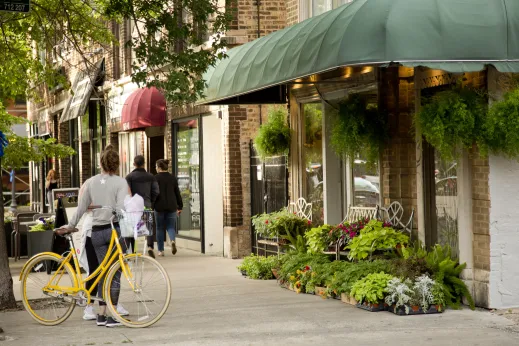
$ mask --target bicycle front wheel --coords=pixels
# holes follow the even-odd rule
[[[124,257],[124,264],[126,267],[128,275],[122,273],[121,263],[118,261],[112,266],[107,275],[104,287],[104,297],[112,316],[119,320],[124,326],[135,328],[142,328],[150,326],[157,322],[165,313],[168,309],[171,297],[171,286],[169,278],[164,268],[154,259],[140,255],[132,254]],[[117,308],[118,303],[120,308]]]
[[[77,287],[77,281],[73,270],[69,263],[62,264],[60,256],[46,255],[41,255],[30,259],[25,268],[21,278],[21,293],[23,304],[25,308],[32,318],[41,324],[49,326],[58,325],[67,319],[72,313],[75,306],[75,302],[70,300],[66,301],[66,289],[73,289]]]

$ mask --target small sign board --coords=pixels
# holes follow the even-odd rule
[[[28,13],[30,10],[30,0],[0,0],[0,12],[17,12]]]
[[[61,189],[56,189],[52,190],[52,195],[53,199],[52,203],[56,206],[56,201],[61,198],[66,214],[67,220],[72,216],[77,208],[78,204],[79,188],[63,188]]]

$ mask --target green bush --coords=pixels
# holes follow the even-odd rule
[[[397,231],[390,227],[386,227],[382,221],[372,220],[362,229],[357,237],[353,238],[347,247],[350,249],[349,258],[356,260],[362,260],[368,258],[374,251],[391,251],[396,249],[397,245],[406,245],[409,241],[409,236]]]
[[[257,256],[252,254],[249,256],[245,257],[241,265],[237,266],[238,270],[245,272],[247,276],[251,279],[260,280],[269,280],[274,278],[273,276],[272,269],[279,267],[279,259],[275,256],[263,257],[265,256]]]
[[[317,227],[313,228],[305,233],[306,242],[309,253],[315,254],[319,254],[328,249],[328,246],[330,242],[329,232],[335,227],[328,225],[324,225]]]
[[[311,293],[315,292],[315,287],[325,287],[326,283],[331,281],[335,273],[345,271],[349,267],[353,265],[351,262],[339,261],[333,261],[335,262],[321,264],[317,264],[312,267],[312,272],[311,277],[306,286],[306,292]]]
[[[254,145],[259,156],[263,159],[267,157],[287,154],[289,152],[291,132],[285,120],[287,117],[287,109],[280,107],[271,107],[268,112],[268,118],[267,122],[261,125],[257,135],[254,140]]]
[[[301,270],[305,266],[315,267],[316,265],[328,263],[330,262],[329,258],[325,255],[314,255],[303,252],[301,253],[287,254],[281,257],[280,262],[280,267],[278,273],[280,279],[284,281],[288,281],[290,277],[295,274],[297,270]]]
[[[433,278],[439,286],[439,290],[443,294],[446,305],[457,310],[460,306],[464,296],[467,300],[471,309],[475,309],[475,304],[473,298],[464,282],[460,278],[460,274],[466,268],[466,263],[459,264],[458,261],[452,258],[452,250],[447,246],[436,245],[427,255],[426,259],[428,268],[433,272]]]
[[[362,302],[375,303],[379,303],[385,298],[387,291],[388,282],[394,278],[392,275],[382,272],[377,273],[373,273],[368,275],[362,279],[354,283],[351,289],[351,294],[357,301]]]
[[[391,268],[389,260],[376,260],[374,261],[363,261],[355,263],[352,263],[341,270],[337,270],[331,278],[326,281],[326,285],[328,293],[331,294],[339,295],[343,293],[349,294],[354,283],[372,273],[385,272],[389,272]]]

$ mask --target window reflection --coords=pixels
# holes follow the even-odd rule
[[[437,152],[435,154],[435,196],[437,225],[438,243],[445,245],[449,245],[452,249],[454,255],[458,254],[458,227],[457,174],[457,162],[454,160],[443,160]]]
[[[201,220],[200,177],[200,158],[199,135],[199,120],[191,120],[177,124],[176,130],[177,146],[177,177],[182,198],[183,204],[183,211],[179,218],[178,227],[178,234],[190,238],[200,239]]]
[[[322,106],[319,102],[318,104],[303,104],[304,122],[304,130],[303,161],[305,166],[304,175],[306,183],[304,187],[303,196],[309,203],[312,203],[312,216],[314,224],[320,225],[324,224],[323,182],[323,163],[322,140]]]
[[[360,154],[353,160],[353,170],[354,184],[353,188],[354,192],[354,205],[365,207],[374,207],[380,203],[380,175],[378,162],[374,164],[368,164],[365,155]]]

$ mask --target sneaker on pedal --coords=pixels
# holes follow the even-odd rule
[[[97,326],[106,326],[107,324],[107,317],[103,315],[97,315]]]
[[[87,305],[84,310],[83,320],[96,320],[97,318],[97,316],[94,311],[94,307],[91,305]]]
[[[111,317],[107,317],[106,327],[112,328],[113,327],[121,326],[121,323],[113,318]]]
[[[177,250],[175,241],[172,241],[171,243],[172,253],[174,256],[177,252]]]
[[[130,313],[120,304],[118,304],[116,309],[118,314],[121,316],[128,316]]]

